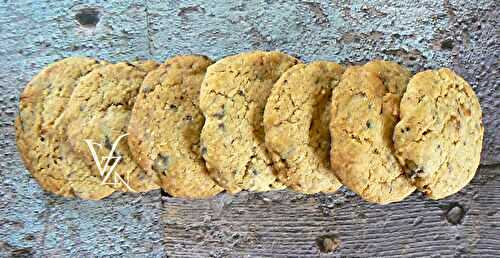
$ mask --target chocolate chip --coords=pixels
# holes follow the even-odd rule
[[[114,166],[116,162],[117,163],[119,160],[121,163],[121,158],[118,157],[120,157],[118,153],[115,150],[113,153],[113,158],[111,158],[109,162],[109,166]]]
[[[222,119],[224,117],[225,113],[224,109],[223,109],[219,111],[215,113],[214,112],[214,117],[219,118],[217,119]]]
[[[205,156],[207,153],[207,148],[204,146],[202,146],[200,150],[202,156]]]
[[[368,128],[372,128],[371,120],[370,122],[369,119],[366,123],[366,127]]]
[[[104,147],[110,150],[112,149],[112,144],[108,136],[106,134],[104,142]]]
[[[144,85],[142,89],[143,94],[144,93],[148,93],[152,91],[153,87],[152,87],[149,85]]]
[[[178,110],[177,106],[173,104],[172,104],[169,106],[170,110],[171,110],[175,112]]]
[[[166,155],[159,154],[155,160],[154,162],[153,169],[156,171],[165,171],[168,169],[169,163],[169,157],[170,156]]]
[[[219,122],[218,127],[220,130],[224,130],[225,128],[224,123],[220,123]]]

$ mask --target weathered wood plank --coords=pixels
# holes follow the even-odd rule
[[[455,256],[500,257],[500,212],[498,205],[500,190],[500,168],[482,168],[470,186],[459,193],[444,200],[432,201],[416,193],[403,202],[384,206],[369,204],[345,189],[335,194],[322,194],[307,196],[287,191],[268,193],[242,193],[235,196],[221,195],[211,200],[191,201],[168,197],[163,197],[163,213],[161,219],[165,228],[165,246],[168,254],[173,256],[196,257],[218,256],[225,257],[257,256],[264,257],[312,257],[332,255],[337,256],[373,257],[390,256],[416,256],[420,257],[443,256]],[[340,242],[338,249],[330,254],[320,252],[316,241],[322,237],[331,235]],[[458,217],[463,207],[463,216],[455,226],[452,222]],[[459,207],[450,212],[450,207]]]

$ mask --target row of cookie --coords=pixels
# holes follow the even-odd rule
[[[200,92],[200,108],[206,119],[201,132],[202,154],[211,177],[226,190],[233,193],[243,190],[265,191],[287,187],[303,193],[334,192],[343,184],[366,200],[383,204],[402,200],[417,189],[434,199],[444,198],[460,190],[472,179],[479,164],[483,133],[480,105],[472,89],[464,80],[448,69],[421,72],[412,77],[408,69],[393,62],[373,61],[364,65],[345,68],[335,63],[324,61],[303,64],[294,58],[278,52],[251,52],[224,58],[208,68]]]
[[[225,189],[233,193],[243,190],[264,191],[287,187],[306,193],[335,191],[341,185],[334,174],[347,186],[369,201],[384,203],[400,200],[412,192],[424,173],[409,179],[404,171],[422,169],[417,165],[401,158],[394,153],[391,139],[394,126],[399,120],[399,102],[410,76],[407,70],[391,62],[374,61],[362,67],[345,68],[330,62],[316,62],[306,65],[291,57],[277,52],[251,52],[225,58],[214,64],[202,56],[181,56],[170,59],[161,65],[150,62],[107,64],[79,58],[66,59],[48,67],[30,82],[21,98],[17,130],[18,146],[26,165],[44,188],[52,192],[68,196],[74,195],[91,199],[100,199],[116,191],[146,191],[160,186],[172,195],[193,198],[209,197]],[[476,160],[471,160],[472,173],[462,175],[465,168],[459,166],[457,180],[446,184],[448,195],[459,190],[474,175]],[[331,106],[335,112],[330,128],[333,140],[331,160],[333,172],[329,163],[330,138],[328,128]],[[473,123],[479,114],[478,135],[482,136],[479,105],[472,116]],[[435,198],[441,198],[426,183],[420,188]],[[109,159],[109,163],[100,164],[99,157],[106,157],[110,152],[120,159]],[[468,100],[477,100],[464,81]],[[480,154],[459,146],[472,159]],[[364,100],[373,112],[361,112]],[[357,130],[361,122],[370,129],[366,132]],[[436,137],[442,140],[449,135],[440,131]],[[443,159],[449,159],[449,153],[440,153]],[[334,105],[330,105],[332,89],[334,93]],[[128,141],[119,141],[128,132]],[[114,169],[106,175],[106,167]],[[92,143],[99,148],[90,150]],[[351,103],[355,109],[348,110]],[[405,162],[414,166],[401,165]]]

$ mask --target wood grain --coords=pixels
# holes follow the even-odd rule
[[[396,256],[401,257],[450,257],[455,256],[498,257],[500,253],[500,210],[498,206],[498,197],[500,193],[500,168],[481,168],[471,185],[457,194],[441,201],[432,201],[416,193],[403,202],[383,206],[367,203],[352,193],[344,189],[338,193],[329,195],[323,194],[308,196],[286,191],[270,193],[242,193],[235,196],[221,195],[212,200],[191,201],[163,196],[163,210],[161,219],[165,232],[165,246],[167,254],[177,257],[206,257],[210,256],[231,257],[253,256],[264,257],[314,257],[323,256],[378,257]],[[338,249],[331,253],[321,253],[316,241],[325,235],[341,241]],[[449,209],[456,206],[462,207],[464,211],[463,218],[455,225],[449,222],[447,218]]]

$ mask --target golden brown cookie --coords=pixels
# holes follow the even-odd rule
[[[401,103],[401,120],[395,128],[394,139],[396,153],[401,163],[408,167],[414,183],[420,191],[425,192],[431,199],[438,199],[446,197],[458,191],[471,181],[479,164],[484,129],[481,120],[482,114],[478,99],[467,82],[450,70],[450,69],[429,70],[419,73],[411,78]]]
[[[143,169],[159,175],[161,182],[161,187],[172,196],[190,198],[207,198],[215,195],[223,190],[210,177],[200,153],[200,132],[205,120],[198,106],[200,87],[207,68],[213,62],[208,58],[203,56],[191,55],[189,56],[178,56],[168,60],[145,78],[133,109],[128,129],[128,141],[131,152],[134,158]]]
[[[96,159],[101,159],[102,168],[106,163],[104,158],[110,154],[118,158],[109,159],[108,167],[115,167],[106,181],[114,188],[122,191],[141,192],[159,188],[156,174],[142,170],[132,158],[127,142],[126,137],[130,114],[140,87],[148,72],[156,68],[157,64],[151,61],[142,62],[109,64],[90,73],[80,80],[69,101],[63,119],[67,124],[67,135],[73,149],[77,153],[90,165],[97,166]],[[94,148],[96,156],[91,152],[90,143]],[[116,144],[116,148],[112,147]]]
[[[64,124],[60,120],[69,98],[75,87],[81,78],[90,72],[106,64],[89,58],[74,57],[64,59],[49,65],[30,81],[24,90],[20,98],[19,115],[16,120],[16,136],[18,149],[26,166],[42,188],[50,192],[64,196],[76,196],[86,199],[101,199],[111,194],[115,189],[102,184],[99,175],[93,174],[91,169],[82,161],[81,157],[73,153],[64,134]]]
[[[256,51],[232,56],[224,58],[209,67],[201,88],[200,99],[200,107],[206,119],[201,135],[202,148],[201,152],[205,160],[211,176],[222,186],[231,193],[236,193],[242,190],[265,191],[284,188],[283,184],[278,182],[264,143],[263,115],[265,104],[273,85],[286,70],[298,63],[297,59],[282,53]]]
[[[398,162],[393,152],[392,134],[399,115],[399,104],[401,95],[405,90],[410,74],[408,70],[394,63],[382,61],[373,61],[361,67],[351,67],[346,70],[338,86],[333,90],[332,103],[332,119],[330,125],[330,129],[332,141],[330,158],[333,169],[342,183],[368,201],[384,204],[401,200],[413,192],[415,188],[404,174],[403,168]]]
[[[332,89],[337,86],[344,70],[341,65],[331,62],[320,61],[307,64],[297,64],[284,73],[274,86],[265,108],[264,121],[266,145],[272,156],[279,180],[296,191],[305,193],[330,192],[336,191],[341,185],[331,169],[329,157],[330,145],[330,135],[328,127],[330,119]]]

